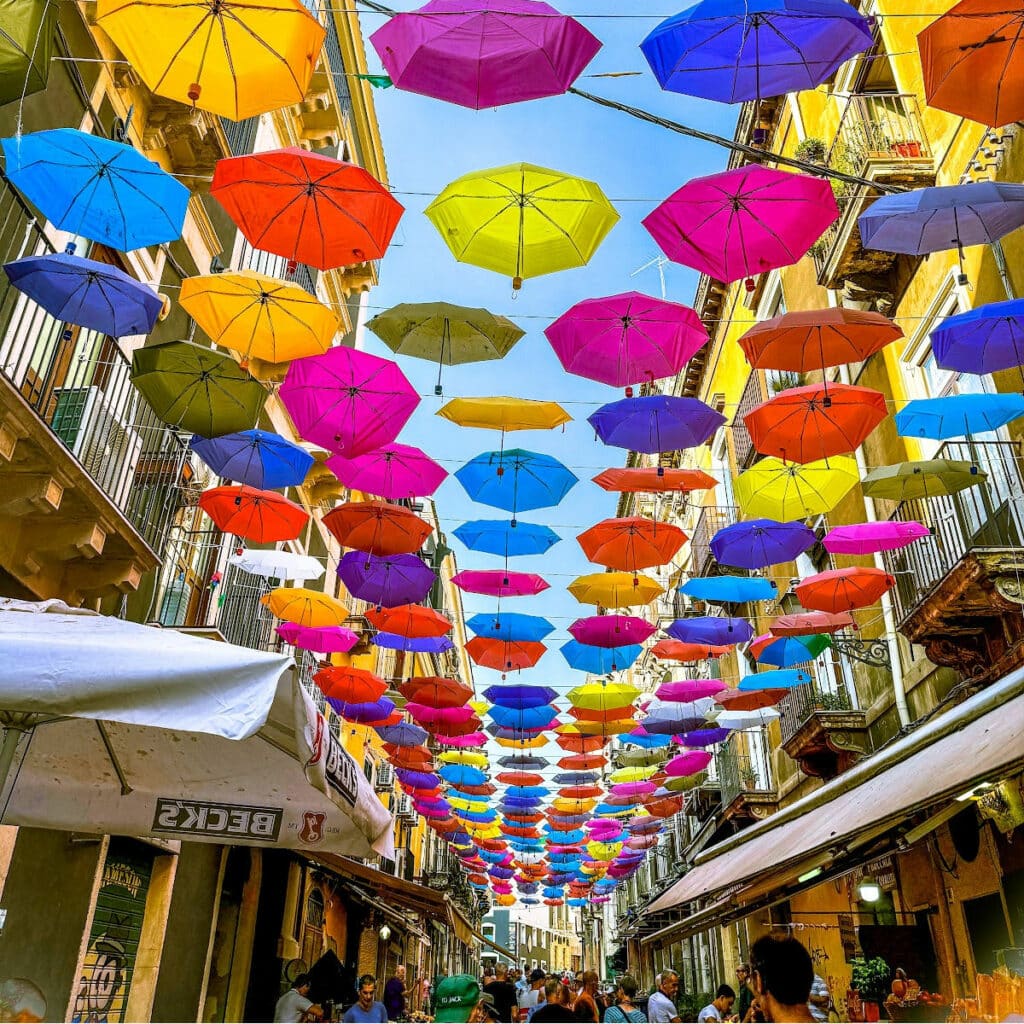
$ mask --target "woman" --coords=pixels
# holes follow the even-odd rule
[[[600,1017],[596,998],[599,984],[598,975],[592,971],[586,971],[580,976],[581,989],[573,1005],[573,1010],[576,1020],[584,1024],[598,1024]]]
[[[648,1019],[643,1011],[632,1004],[637,992],[637,983],[630,975],[624,975],[619,982],[617,990],[615,1003],[606,1010],[603,1019],[606,1024],[640,1024]]]

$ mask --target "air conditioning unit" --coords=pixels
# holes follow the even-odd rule
[[[378,792],[389,792],[393,789],[395,780],[394,769],[389,763],[385,762],[377,763],[375,775],[375,790]]]
[[[409,823],[415,823],[417,816],[410,796],[404,794],[398,798],[395,812],[398,818]]]

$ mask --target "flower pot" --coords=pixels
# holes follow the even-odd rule
[[[920,142],[907,140],[909,141],[894,142],[891,147],[894,153],[901,158],[907,159],[920,158],[922,155],[922,148]]]
[[[870,1024],[877,1024],[880,1019],[880,1005],[876,1002],[865,1000],[863,1003],[864,1020]]]

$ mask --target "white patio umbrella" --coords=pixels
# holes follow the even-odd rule
[[[286,580],[302,581],[319,579],[325,572],[325,565],[314,557],[282,550],[244,549],[239,553],[232,553],[228,562],[247,572],[262,576]]]

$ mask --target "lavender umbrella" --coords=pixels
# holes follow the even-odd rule
[[[340,716],[351,722],[364,723],[380,722],[388,718],[395,709],[395,704],[385,697],[373,702],[349,703],[328,697],[328,702]]]
[[[1024,299],[986,304],[947,318],[931,334],[931,343],[937,364],[944,369],[975,374],[991,373],[1024,365]]]
[[[374,636],[371,642],[374,646],[385,649],[416,653],[438,654],[455,648],[455,644],[447,637],[424,637],[420,638],[408,637],[386,632],[380,632]]]
[[[816,543],[816,535],[808,526],[799,522],[782,523],[769,519],[755,519],[726,526],[715,534],[710,543],[710,550],[718,562],[725,565],[748,569],[755,569],[791,561]]]
[[[429,737],[428,732],[420,727],[407,723],[403,723],[392,726],[380,726],[375,729],[383,742],[396,746],[405,747],[414,747],[422,745]]]
[[[666,630],[669,636],[684,642],[691,642],[719,646],[748,642],[754,636],[754,629],[746,619],[727,617],[695,617],[676,620]]]
[[[700,748],[723,742],[731,733],[732,729],[716,727],[712,728],[695,730],[683,733],[681,737],[682,745],[691,748]]]
[[[639,396],[604,405],[587,419],[603,443],[632,450],[653,454],[697,446],[708,440],[725,421],[725,416],[696,399],[670,396]]]
[[[342,558],[336,571],[351,595],[381,607],[394,607],[400,605],[418,603],[428,594],[436,578],[434,571],[415,555],[408,554],[380,557],[350,550]]]

